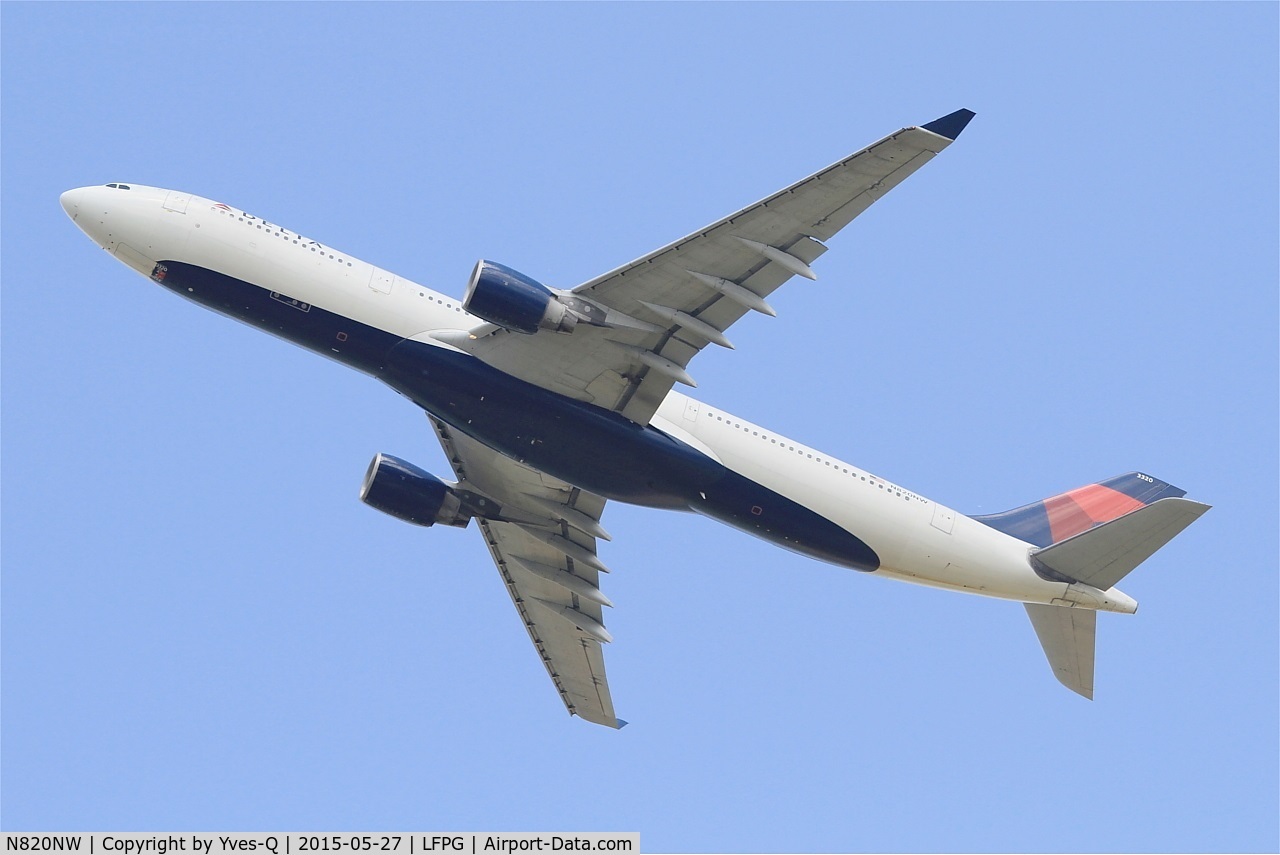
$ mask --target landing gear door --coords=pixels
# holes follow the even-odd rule
[[[190,200],[190,194],[177,191],[170,191],[166,198],[163,206],[166,210],[181,214],[185,214]]]

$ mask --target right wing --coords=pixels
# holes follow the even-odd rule
[[[827,250],[824,242],[953,142],[974,115],[970,110],[960,110],[925,125],[903,129],[818,172],[692,234],[561,294],[564,304],[584,318],[570,334],[543,331],[529,336],[486,324],[468,334],[456,330],[449,342],[511,375],[560,394],[615,411],[642,425],[647,423],[675,382],[695,385],[684,367],[709,342],[731,347],[722,332],[751,310],[773,315],[764,299],[794,275],[817,278],[808,266]]]
[[[599,590],[599,575],[607,570],[596,556],[596,537],[609,537],[598,523],[605,500],[516,462],[438,421],[430,418],[458,479],[457,491],[466,497],[468,505],[488,515],[476,518],[489,551],[538,654],[569,712],[592,722],[620,729],[625,723],[616,717],[605,673],[602,644],[613,640],[604,626],[603,607],[613,605]]]

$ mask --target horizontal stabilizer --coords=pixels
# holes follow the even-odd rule
[[[1093,610],[1027,603],[1025,607],[1054,674],[1062,684],[1084,697],[1092,699],[1094,687],[1094,659],[1097,613]]]
[[[1206,512],[1210,506],[1182,498],[1165,498],[1055,544],[1032,552],[1033,563],[1070,579],[1082,582],[1103,591],[1108,590],[1170,540]]]

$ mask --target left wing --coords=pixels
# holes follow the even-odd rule
[[[749,311],[774,315],[765,298],[794,275],[816,279],[809,265],[827,250],[824,242],[950,144],[975,114],[961,110],[923,126],[905,128],[751,206],[557,297],[581,319],[570,334],[545,331],[527,335],[486,324],[468,334],[456,330],[447,340],[496,368],[541,387],[621,413],[639,424],[647,423],[675,382],[696,385],[685,369],[692,357],[709,343],[732,347],[723,332]]]
[[[520,464],[434,419],[430,419],[458,478],[457,489],[469,506],[478,511],[477,522],[499,572],[540,657],[570,713],[599,724],[620,728],[625,724],[615,714],[606,677],[601,644],[613,640],[604,626],[602,607],[613,605],[599,589],[599,573],[608,571],[596,556],[596,537],[609,537],[598,522],[606,500]]]

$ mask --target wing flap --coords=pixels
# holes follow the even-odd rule
[[[516,556],[574,575],[598,590],[598,575],[594,569],[572,566],[572,561],[528,536],[515,524],[482,521],[481,529],[499,572],[539,656],[569,712],[592,722],[616,728],[622,726],[615,714],[606,676],[601,643],[543,605],[554,604],[576,609],[603,626],[602,606],[574,594],[564,587],[535,574],[522,565]]]

